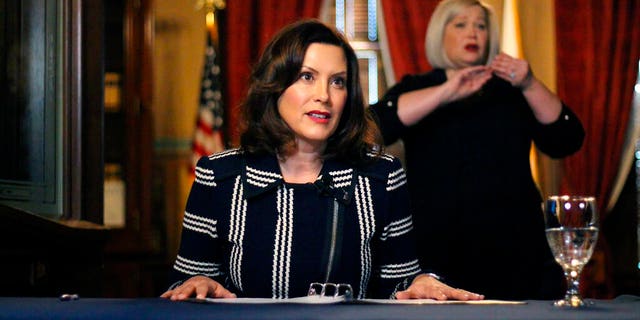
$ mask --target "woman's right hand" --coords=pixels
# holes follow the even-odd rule
[[[442,104],[450,103],[467,97],[479,91],[482,87],[492,76],[492,72],[488,66],[473,66],[461,69],[453,70],[447,70],[447,81],[442,86],[444,91]]]
[[[492,76],[490,68],[483,66],[473,66],[466,68],[446,71],[447,77],[447,81],[441,85],[406,92],[400,95],[398,99],[398,117],[405,126],[410,126],[416,123],[439,107],[471,95],[479,91],[482,87]]]
[[[176,288],[167,291],[160,296],[163,298],[168,298],[174,301],[185,300],[191,297],[195,294],[195,299],[204,299],[208,297],[213,298],[236,298],[236,295],[225,288],[221,284],[214,280],[205,276],[197,275],[187,280]]]

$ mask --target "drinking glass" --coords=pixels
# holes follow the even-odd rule
[[[565,307],[578,307],[585,306],[585,302],[581,297],[579,291],[579,279],[581,271],[592,255],[598,235],[598,219],[595,198],[590,196],[574,196],[565,195],[548,197],[544,205],[544,216],[547,240],[557,263],[561,265],[564,271],[567,283],[567,290],[564,298],[555,302],[554,306]]]

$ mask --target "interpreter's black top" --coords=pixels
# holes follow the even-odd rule
[[[554,158],[570,155],[581,147],[584,137],[584,130],[579,120],[569,108],[563,105],[562,113],[556,122],[545,125],[538,122],[520,90],[503,80],[493,76],[478,93],[464,99],[439,107],[416,124],[408,127],[401,123],[397,114],[397,97],[405,92],[442,84],[447,80],[444,70],[437,69],[425,74],[406,76],[386,93],[372,109],[378,118],[386,145],[402,139],[404,143],[409,192],[411,197],[420,261],[423,267],[441,274],[448,284],[484,294],[489,298],[512,299],[527,299],[556,297],[562,293],[562,272],[553,260],[545,237],[540,195],[532,177],[530,166],[530,149],[532,140],[538,149]]]

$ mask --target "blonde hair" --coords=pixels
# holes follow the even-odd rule
[[[488,31],[488,49],[486,53],[486,58],[484,63],[489,64],[492,60],[500,51],[499,32],[496,15],[491,6],[480,0],[443,0],[438,5],[432,15],[427,28],[425,43],[426,56],[432,67],[446,69],[455,67],[448,57],[443,46],[443,40],[445,28],[448,23],[465,8],[476,5],[481,7],[485,13]]]

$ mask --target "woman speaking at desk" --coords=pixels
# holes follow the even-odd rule
[[[490,299],[549,299],[562,295],[562,272],[553,259],[545,239],[540,195],[532,178],[529,157],[532,140],[542,152],[557,158],[571,154],[580,148],[584,137],[583,127],[574,114],[533,75],[527,62],[499,52],[497,23],[492,9],[479,0],[444,0],[437,6],[428,25],[426,41],[427,58],[434,69],[426,74],[406,76],[386,93],[372,109],[378,117],[385,142],[390,144],[399,139],[404,140],[408,187],[411,197],[420,261],[424,267],[440,274],[452,285],[483,293]]]
[[[173,271],[176,283],[162,297],[178,300],[196,298],[268,297],[279,299],[306,295],[312,282],[350,283],[355,298],[422,298],[476,300],[482,296],[448,286],[421,272],[412,242],[412,225],[404,172],[398,160],[382,153],[377,145],[379,133],[363,102],[356,55],[345,39],[333,29],[313,20],[305,20],[285,28],[271,40],[253,71],[248,95],[242,105],[244,124],[240,147],[200,159],[184,216],[181,244]]]

